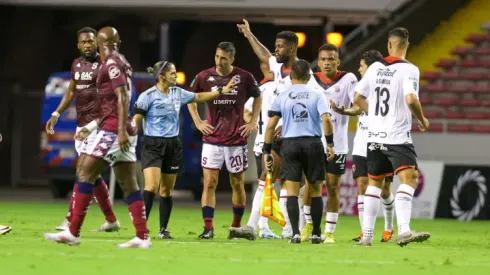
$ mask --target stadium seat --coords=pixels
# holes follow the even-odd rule
[[[471,125],[463,124],[449,124],[447,130],[448,132],[452,132],[465,133],[472,132],[472,130],[473,130]]]
[[[459,102],[459,104],[460,106],[465,107],[476,107],[481,105],[482,101],[477,99],[471,98],[466,98]]]
[[[428,84],[430,85],[424,86],[424,91],[426,91],[432,93],[444,92],[445,90],[443,84]]]
[[[483,66],[481,61],[479,60],[463,60],[460,64],[461,67],[472,68],[480,67]]]
[[[490,79],[490,74],[488,73],[483,72],[481,73],[469,73],[462,75],[462,79],[463,78],[467,80],[486,80]]]
[[[429,96],[420,96],[420,100],[419,98],[421,104],[424,105],[428,105],[433,103],[433,98]]]
[[[490,55],[490,47],[484,47],[482,48],[478,48],[475,50],[475,54],[480,55]]]
[[[467,86],[459,85],[457,86],[450,86],[444,89],[447,90],[445,91],[456,93],[465,93],[470,91],[472,87],[473,86]]]
[[[469,112],[466,114],[466,118],[474,120],[480,120],[490,118],[490,114],[489,112],[479,111],[471,111],[473,112]]]
[[[424,110],[424,114],[428,119],[441,118],[443,117],[443,112],[439,110]]]
[[[482,102],[482,105],[486,107],[490,107],[490,100],[486,100]]]
[[[438,79],[440,77],[440,73],[438,72],[425,72],[422,74],[422,78],[429,81]]]
[[[446,111],[445,113],[445,117],[449,119],[461,119],[465,118],[465,114],[464,112],[456,111]]]
[[[435,105],[444,106],[456,106],[458,103],[459,99],[456,97],[441,97],[443,98],[439,98],[433,101]]]
[[[476,44],[481,43],[485,41],[490,41],[490,35],[488,34],[483,33],[480,33],[476,34],[470,34],[465,40],[468,42],[474,43]]]
[[[490,94],[490,86],[486,85],[488,86],[476,86],[472,88],[472,90],[473,92],[485,94],[488,93]]]
[[[443,125],[439,123],[434,123],[436,124],[430,124],[430,126],[428,130],[428,132],[443,132]],[[418,123],[414,123],[412,126],[412,132],[421,132],[418,126]]]
[[[455,55],[459,55],[462,56],[467,55],[472,52],[473,48],[471,47],[457,47],[451,51],[451,54]]]
[[[490,125],[473,125],[472,127],[472,131],[478,133],[490,133]]]
[[[444,72],[440,74],[440,78],[447,80],[454,80],[461,79],[461,78],[458,72],[450,71],[452,72]]]
[[[436,65],[437,67],[444,68],[446,69],[451,68],[455,66],[457,62],[457,60],[453,59],[441,59]]]

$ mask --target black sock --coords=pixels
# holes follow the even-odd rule
[[[296,196],[288,196],[287,199],[287,210],[293,232],[293,236],[297,234],[299,235],[300,234],[299,227],[299,214],[298,197]]]
[[[160,216],[160,229],[167,229],[167,228],[171,213],[173,204],[172,197],[160,197],[160,204],[159,208]]]
[[[312,235],[321,236],[321,223],[323,212],[323,204],[322,197],[312,197],[311,200],[311,213],[313,225],[313,228]]]
[[[153,204],[153,202],[155,194],[152,192],[144,190],[143,192],[144,204],[145,204],[146,218],[148,221],[149,217]]]

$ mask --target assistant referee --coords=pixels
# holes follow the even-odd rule
[[[290,75],[293,84],[290,89],[280,94],[273,103],[269,112],[270,119],[268,124],[263,145],[264,161],[269,170],[273,164],[273,159],[271,154],[273,137],[276,126],[281,116],[283,120],[281,154],[281,173],[288,192],[287,203],[287,209],[293,232],[293,236],[289,243],[301,243],[299,224],[299,217],[298,196],[303,171],[309,183],[309,191],[311,198],[311,212],[313,227],[311,241],[315,244],[321,243],[321,223],[323,208],[323,204],[321,196],[321,186],[325,178],[325,153],[329,162],[334,157],[333,140],[333,128],[330,116],[330,106],[323,94],[307,86],[310,76],[310,65],[307,61],[299,59],[293,63]],[[328,143],[326,153],[321,141],[322,130],[322,126]]]
[[[141,155],[141,161],[145,182],[143,194],[146,211],[146,218],[149,218],[155,194],[160,190],[160,232],[158,237],[162,239],[173,239],[167,228],[172,208],[172,193],[176,180],[177,174],[180,169],[183,156],[182,145],[179,138],[179,113],[182,105],[197,102],[203,102],[214,99],[220,95],[229,93],[235,84],[236,78],[231,79],[228,85],[215,91],[199,93],[193,93],[176,86],[177,72],[174,64],[166,61],[160,61],[147,69],[149,74],[155,78],[157,84],[141,94],[135,104],[134,109],[134,119],[139,129],[143,129],[144,134]]]

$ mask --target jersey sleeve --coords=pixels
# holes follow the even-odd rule
[[[126,71],[123,65],[116,62],[112,62],[112,65],[109,58],[109,60],[107,63],[107,69],[112,89],[116,89],[117,88],[128,84],[128,80],[127,78]]]
[[[279,96],[274,101],[269,111],[268,112],[268,116],[270,117],[277,116],[282,117],[281,110],[280,106],[281,107],[282,98],[283,97]]]
[[[189,89],[191,92],[198,93],[203,91],[201,81],[202,77],[200,72],[199,74],[197,74],[191,83]]]
[[[320,116],[327,113],[327,114],[331,114],[331,108],[329,103],[324,94],[318,94],[318,96],[317,109]]]
[[[260,96],[261,94],[257,81],[255,79],[252,74],[248,73],[248,78],[247,76],[248,81],[247,86],[247,90],[250,96],[251,97],[255,98]]]
[[[140,114],[144,116],[146,116],[147,111],[148,113],[150,103],[149,100],[148,93],[142,93],[138,98],[135,103],[133,109],[133,113],[136,114]]]
[[[245,110],[249,111],[247,112],[252,112],[253,110],[253,103],[254,99],[253,98],[249,98],[245,104],[244,106]]]
[[[182,105],[190,103],[195,99],[196,95],[195,93],[191,92],[181,88],[179,88],[180,100]]]
[[[347,85],[348,96],[350,100],[351,104],[352,103],[354,102],[354,97],[358,83],[357,77],[353,74],[350,74],[351,78],[350,76],[349,82]]]
[[[273,55],[272,54],[269,58],[269,69],[273,72],[275,72],[276,71],[279,66],[280,68],[280,63],[278,63],[275,56]]]
[[[403,82],[403,90],[404,96],[405,96],[411,93],[415,94],[418,99],[419,93],[419,81],[420,73],[418,68],[415,67],[408,71],[404,77]]]
[[[70,79],[75,81],[75,68],[74,70],[75,65],[75,61],[73,62],[72,62],[71,66],[70,70],[71,69],[70,73],[71,77],[70,75],[71,78]]]
[[[369,97],[370,85],[369,79],[371,76],[372,72],[374,72],[371,68],[374,66],[372,65],[371,65],[366,72],[363,78],[358,83],[355,88],[355,90],[354,95],[356,92],[363,96],[367,98]]]

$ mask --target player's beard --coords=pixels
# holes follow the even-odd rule
[[[95,61],[97,57],[97,51],[93,51],[91,55],[86,55],[85,52],[81,51],[80,50],[80,54],[86,61],[91,62]]]

